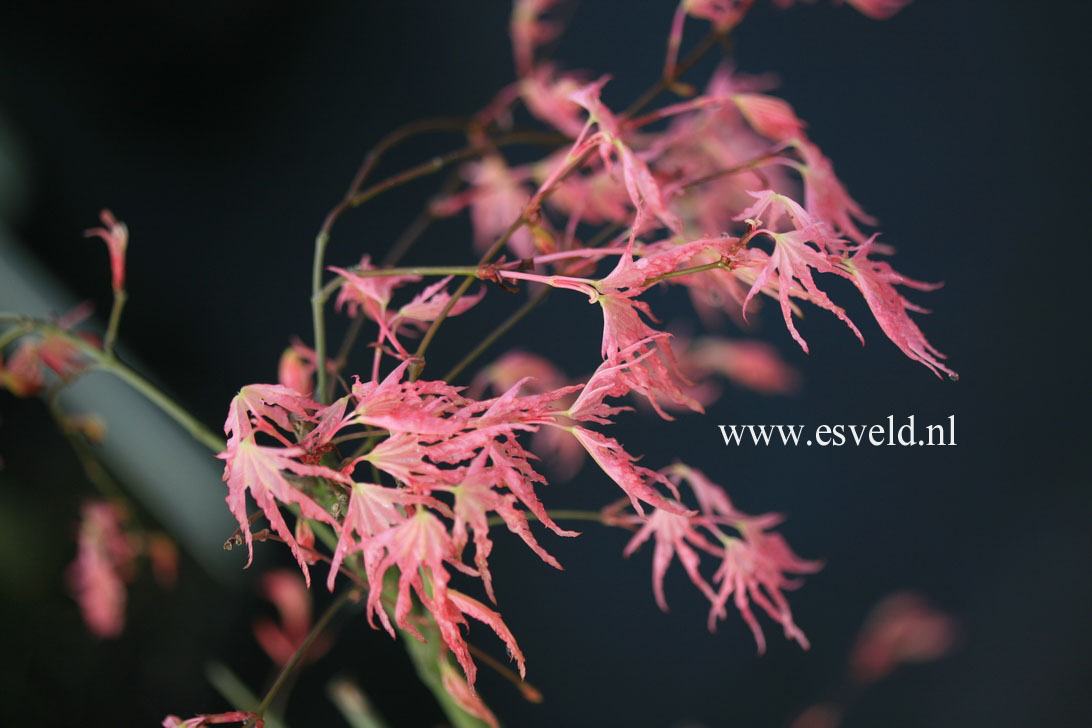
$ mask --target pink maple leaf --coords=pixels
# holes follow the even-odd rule
[[[263,617],[255,620],[253,627],[256,641],[276,665],[285,665],[303,644],[311,630],[312,622],[312,612],[311,595],[300,576],[289,570],[274,570],[263,575],[261,582],[261,594],[275,606],[280,618],[279,624],[268,618]],[[311,645],[303,659],[314,662],[325,653],[331,645],[329,635],[321,634]]]
[[[570,94],[579,89],[584,83],[572,74],[560,74],[551,63],[539,63],[533,70],[522,78],[519,83],[520,94],[529,112],[537,118],[553,126],[564,134],[572,138],[579,136],[584,126],[580,107],[569,98]]]
[[[317,369],[317,359],[315,351],[294,338],[291,342],[291,346],[285,349],[278,364],[278,384],[289,388],[306,398],[311,397],[313,392],[313,376]],[[333,360],[327,359],[326,364],[327,370],[332,374],[336,373],[336,364]]]
[[[243,387],[232,400],[224,427],[225,434],[229,435],[228,448],[257,431],[268,433],[288,445],[287,440],[271,426],[272,422],[282,430],[292,432],[292,425],[289,415],[305,418],[320,406],[294,389],[282,385],[252,384]]]
[[[428,460],[429,447],[421,444],[422,434],[410,432],[393,432],[390,436],[375,445],[372,450],[360,458],[382,471],[390,475],[416,492],[423,492],[436,485],[446,484],[450,478],[457,475],[456,471],[442,470]]]
[[[44,367],[63,379],[68,379],[84,369],[88,357],[80,350],[79,346],[68,338],[50,331],[41,336],[28,335],[21,338],[15,351],[6,366],[0,361],[0,385],[20,397],[36,396],[46,387],[46,381]],[[90,302],[77,305],[58,319],[55,324],[63,331],[69,331],[92,314]],[[79,337],[96,346],[100,343],[89,334],[79,333]]]
[[[879,20],[889,19],[912,1],[910,0],[846,0],[847,3],[855,8],[864,15],[872,19]]]
[[[765,533],[758,522],[751,525],[745,521],[737,523],[745,538],[725,537],[723,561],[713,577],[714,584],[720,584],[709,615],[709,628],[714,629],[717,618],[726,618],[725,606],[730,598],[753,634],[760,654],[765,653],[766,643],[764,634],[750,607],[752,601],[783,627],[786,638],[796,640],[805,650],[810,646],[807,638],[794,622],[791,610],[782,590],[796,588],[799,582],[786,578],[785,573],[813,573],[823,567],[821,562],[804,560],[794,554],[783,538],[777,533]]]
[[[402,489],[390,488],[374,484],[357,482],[352,485],[350,498],[341,528],[339,539],[332,558],[327,584],[328,588],[332,590],[340,566],[344,559],[352,553],[362,551],[366,559],[377,555],[375,551],[367,548],[369,541],[376,536],[405,521],[406,517],[398,507],[426,503],[434,508],[445,509],[444,505],[426,496],[411,493]],[[381,618],[385,621],[386,615],[380,611]]]
[[[879,681],[891,673],[900,664],[925,662],[938,659],[948,653],[954,646],[959,630],[955,619],[932,604],[922,595],[905,591],[891,594],[876,605],[870,612],[858,635],[849,659],[851,675],[857,684],[866,685]]]
[[[491,154],[484,157],[480,162],[468,164],[464,171],[470,188],[453,199],[457,202],[464,199],[470,207],[470,215],[474,236],[474,249],[479,253],[483,252],[510,227],[513,221],[520,217],[531,196],[529,191],[520,183],[520,176],[510,169],[499,154]],[[525,227],[521,227],[509,236],[507,246],[519,258],[534,257],[536,250],[531,231]]]
[[[840,269],[835,267],[827,255],[807,245],[815,238],[813,230],[800,230],[787,233],[763,232],[774,240],[774,251],[753,264],[756,276],[744,302],[744,310],[753,296],[763,288],[771,287],[776,290],[784,321],[792,337],[805,352],[809,351],[807,343],[797,330],[792,320],[790,295],[805,299],[833,313],[846,324],[863,343],[863,336],[842,308],[834,303],[818,286],[812,277],[811,268],[820,272],[841,274]]]
[[[736,510],[724,489],[711,481],[700,471],[682,464],[677,464],[665,470],[674,481],[686,481],[698,501],[701,515],[694,519],[719,541],[718,551],[722,561],[712,580],[717,587],[715,599],[711,599],[708,627],[713,632],[717,620],[726,618],[726,603],[733,597],[735,606],[754,635],[760,655],[765,649],[765,637],[750,607],[752,601],[783,626],[787,638],[793,639],[807,649],[808,643],[804,635],[795,624],[783,590],[796,588],[800,583],[785,576],[786,572],[797,574],[811,574],[822,568],[822,562],[805,560],[795,555],[780,535],[767,532],[782,520],[780,515],[775,513],[751,516]],[[720,526],[729,526],[740,534],[738,538],[722,531]]]
[[[444,599],[426,601],[426,605],[434,616],[442,636],[466,675],[468,686],[472,693],[476,676],[476,667],[472,659],[467,645],[460,629],[461,625],[466,624],[465,616],[469,616],[490,627],[493,631],[505,644],[511,659],[516,661],[519,674],[524,678],[526,671],[525,658],[514,637],[498,613],[476,600],[455,590],[446,590]]]
[[[458,484],[450,488],[455,497],[452,537],[457,551],[461,552],[468,540],[467,527],[472,531],[475,548],[474,562],[490,600],[496,602],[491,575],[488,566],[488,557],[492,549],[492,541],[489,536],[488,511],[497,512],[511,532],[517,535],[546,563],[558,569],[562,568],[559,562],[539,544],[532,534],[525,515],[516,508],[517,498],[512,494],[502,494],[493,488],[495,479],[484,464],[489,452],[484,450],[470,466]]]
[[[444,658],[440,663],[441,679],[444,689],[463,710],[486,723],[491,728],[500,728],[496,717],[486,705],[482,699],[473,689],[466,679]]]
[[[510,22],[510,29],[516,68],[519,75],[523,76],[530,72],[534,65],[534,58],[537,48],[552,41],[561,33],[562,27],[558,21],[543,17],[552,7],[558,4],[559,0],[515,0]]]
[[[380,344],[384,339],[390,342],[399,358],[404,360],[410,357],[409,353],[397,338],[404,323],[421,330],[439,317],[453,296],[445,290],[452,277],[448,276],[424,289],[408,303],[399,308],[397,312],[390,316],[386,323],[380,325]],[[478,303],[485,296],[485,288],[481,288],[477,293],[462,296],[451,306],[446,315],[450,317],[461,315]]]
[[[600,100],[600,91],[610,78],[605,76],[571,94],[569,98],[587,110],[589,115],[589,121],[598,127],[598,141],[594,137],[583,143],[590,144],[594,141],[604,165],[609,168],[615,157],[621,165],[623,182],[635,210],[645,210],[677,235],[682,233],[682,221],[667,208],[663,193],[646,162],[640,159],[623,140],[620,122]]]
[[[636,458],[627,453],[618,441],[602,434],[579,426],[574,426],[568,429],[577,439],[597,464],[629,497],[633,509],[643,515],[644,511],[641,502],[677,514],[686,514],[690,512],[677,503],[668,500],[655,490],[651,483],[658,482],[671,489],[675,488],[663,475],[635,464]]]
[[[667,569],[676,553],[690,580],[711,601],[716,601],[716,596],[711,587],[699,571],[700,555],[691,547],[696,547],[715,555],[721,551],[697,531],[693,516],[671,512],[657,508],[643,523],[638,531],[624,548],[623,556],[629,556],[651,537],[655,540],[652,576],[654,593],[657,604],[664,611],[668,611],[663,585]]]
[[[674,79],[678,52],[681,44],[685,19],[687,15],[708,20],[713,23],[714,27],[718,33],[725,33],[738,25],[755,0],[680,0],[672,23],[668,41],[668,48],[663,74],[665,79]]]
[[[120,635],[124,627],[126,596],[125,582],[132,578],[136,552],[130,540],[121,529],[120,514],[116,505],[106,501],[89,501],[82,505],[77,557],[67,571],[67,584],[79,604],[84,621],[91,633],[100,638],[111,638]]]
[[[754,93],[739,93],[732,96],[732,100],[753,129],[760,134],[776,141],[789,141],[802,137],[806,124],[797,117],[791,106],[786,101],[769,95]]]
[[[295,346],[290,346],[283,351],[278,364],[278,383],[304,396],[310,397],[313,391],[313,376],[315,369],[313,362],[309,364],[307,360]]]
[[[680,246],[678,251],[666,256],[663,266],[656,266],[651,257],[634,263],[629,252],[633,243],[632,238],[629,247],[612,272],[598,284],[601,291],[596,297],[603,310],[604,324],[601,352],[604,360],[629,361],[632,365],[617,370],[618,380],[631,389],[647,396],[654,409],[665,419],[673,419],[659,405],[657,400],[661,396],[682,406],[699,412],[703,411],[702,405],[682,391],[680,384],[686,383],[667,341],[670,335],[652,328],[642,318],[641,314],[653,318],[649,304],[635,299],[661,267],[665,272],[674,268],[678,260],[695,255],[700,249],[683,250],[689,246]],[[652,356],[644,357],[636,356],[647,347],[655,352]],[[631,352],[624,359],[622,352]]]
[[[184,720],[174,715],[169,715],[161,722],[162,728],[199,728],[206,726],[230,723],[244,723],[252,720],[254,728],[264,728],[264,720],[255,713],[247,711],[231,711],[218,714],[205,714]]]
[[[499,391],[506,391],[518,383],[530,381],[535,391],[544,391],[560,387],[565,384],[566,377],[549,359],[533,353],[512,349],[491,364],[481,369],[472,382],[469,391],[472,396],[478,396],[490,386]]]
[[[525,453],[518,443],[512,442],[501,443],[492,440],[483,450],[489,457],[498,481],[510,490],[528,510],[532,512],[543,525],[559,536],[572,537],[579,535],[577,532],[563,529],[555,523],[535,494],[534,487],[536,483],[544,483],[545,479],[530,466]]]
[[[398,312],[398,317],[426,323],[433,321],[449,302],[451,296],[445,289],[452,277],[448,276],[426,288],[410,302],[400,308]],[[484,288],[475,295],[467,295],[460,298],[448,312],[447,316],[455,316],[465,312],[474,306],[484,295]]]
[[[908,311],[925,313],[929,311],[907,301],[895,288],[896,284],[925,291],[935,290],[942,285],[926,283],[907,278],[896,271],[887,262],[871,260],[868,256],[878,248],[874,235],[853,254],[842,266],[852,274],[851,278],[864,297],[881,328],[891,341],[910,358],[925,365],[939,377],[942,370],[953,380],[958,380],[958,374],[939,361],[947,357],[928,342],[921,330],[908,315]]]
[[[719,337],[703,337],[694,341],[684,355],[685,365],[697,369],[700,373],[715,372],[739,385],[764,394],[789,394],[799,387],[800,374],[785,362],[775,348],[764,342],[753,340],[731,340]]]
[[[362,313],[380,326],[380,341],[390,338],[388,307],[395,288],[405,284],[420,281],[420,276],[367,276],[345,269],[331,266],[327,269],[339,274],[343,279],[335,304],[338,311],[345,307],[349,315],[354,317]],[[364,255],[357,267],[360,271],[369,271],[378,269],[370,261],[370,256]]]
[[[406,359],[380,381],[356,382],[352,387],[352,396],[357,402],[351,413],[350,423],[370,425],[394,432],[408,432],[423,435],[450,435],[463,427],[463,421],[457,416],[449,416],[458,409],[462,399],[458,389],[443,382],[420,381],[403,383],[401,379],[415,359]]]
[[[104,227],[89,229],[84,232],[85,237],[97,236],[105,242],[108,248],[110,263],[113,289],[116,294],[124,288],[125,270],[125,258],[129,235],[127,226],[123,222],[117,221],[112,212],[104,208],[99,215]]]
[[[877,220],[865,213],[861,206],[849,194],[834,172],[831,161],[812,143],[802,140],[795,143],[805,162],[799,169],[803,177],[805,189],[805,207],[811,214],[829,225],[840,233],[859,243],[863,243],[867,237],[857,226],[854,220],[870,225],[875,225]]]
[[[839,4],[843,1],[855,8],[865,16],[875,20],[887,20],[912,1],[910,0],[834,0]],[[798,0],[774,0],[774,4],[784,9],[793,5]],[[815,0],[805,0],[810,3]]]
[[[682,0],[681,5],[689,15],[711,21],[719,33],[729,30],[737,25],[752,5],[754,0]]]
[[[369,590],[367,605],[369,621],[377,612],[385,628],[394,636],[394,631],[388,618],[379,603],[386,572],[393,566],[399,570],[398,592],[395,607],[395,623],[423,641],[419,632],[408,620],[412,604],[410,593],[411,588],[426,605],[443,603],[447,598],[447,585],[450,579],[445,563],[473,576],[477,573],[460,562],[455,546],[443,523],[426,508],[417,508],[413,515],[375,534],[364,543],[366,571],[369,582],[375,586]],[[424,581],[427,577],[430,589],[426,590]]]
[[[299,504],[301,517],[325,522],[337,530],[339,526],[337,519],[314,501],[284,476],[286,471],[302,476],[320,477],[339,482],[348,482],[347,478],[337,471],[320,465],[308,465],[297,460],[307,452],[301,447],[276,448],[257,445],[252,435],[231,445],[216,457],[226,461],[223,478],[228,487],[227,505],[239,523],[247,544],[249,556],[247,566],[253,561],[252,536],[246,506],[246,494],[248,490],[274,530],[289,547],[303,571],[306,582],[310,584],[306,557],[280,513],[279,504]]]
[[[564,414],[568,417],[580,421],[589,421],[601,424],[612,424],[611,417],[632,408],[606,405],[605,399],[623,397],[633,389],[630,382],[624,375],[623,370],[640,364],[642,360],[654,355],[655,351],[646,347],[650,340],[644,338],[619,352],[617,356],[604,360],[582,388],[578,397]]]
[[[0,358],[0,385],[18,397],[29,397],[40,393],[45,387],[45,377],[42,371],[39,341],[30,337],[24,337],[7,363]]]

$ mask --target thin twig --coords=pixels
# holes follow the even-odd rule
[[[115,291],[109,320],[103,344],[103,351],[109,356],[113,356],[113,347],[116,340],[120,323],[121,315],[127,300],[127,294],[126,289],[122,288]]]
[[[583,166],[584,162],[593,154],[595,147],[589,147],[578,158],[574,159],[566,171],[555,179],[548,188],[538,192],[521,214],[484,254],[478,263],[478,267],[488,264],[503,248],[514,233],[530,221],[530,205],[539,205],[552,194],[558,185]],[[424,367],[424,355],[440,327],[455,304],[466,292],[474,280],[468,277],[457,289],[426,332],[415,354],[421,361],[412,367],[410,377],[411,381],[415,381]]]
[[[442,377],[443,381],[450,383],[468,366],[536,307],[546,299],[552,289],[545,285],[540,291],[530,298],[487,336]]]
[[[334,600],[316,622],[307,636],[278,674],[274,682],[254,711],[257,716],[261,717],[267,709],[284,683],[293,673],[318,635],[323,631],[340,608],[345,605],[356,592],[356,588],[345,591]],[[252,718],[242,728],[249,728],[255,724]]]
[[[96,368],[112,373],[135,389],[179,424],[196,440],[217,454],[226,448],[226,443],[172,399],[146,379],[124,364],[115,356],[109,355],[84,339],[65,330],[52,323],[16,314],[0,313],[0,322],[15,322],[28,331],[36,331],[63,339],[89,358]]]
[[[592,521],[607,525],[604,521],[602,513],[598,511],[578,510],[548,510],[547,513],[552,520],[569,520]],[[500,516],[493,516],[488,519],[488,523],[489,527],[504,525],[506,524]],[[525,512],[525,516],[529,519],[538,520],[537,516],[529,512]]]
[[[623,118],[629,118],[653,101],[659,94],[671,86],[687,71],[700,60],[702,56],[711,49],[716,42],[725,36],[713,30],[699,42],[697,46],[680,62],[676,66],[674,74],[669,78],[662,78],[644,93],[622,114]]]

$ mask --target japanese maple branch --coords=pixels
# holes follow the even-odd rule
[[[419,178],[439,171],[452,163],[478,155],[482,150],[481,144],[472,144],[437,157],[388,178],[361,191],[360,187],[383,153],[393,145],[417,133],[436,130],[435,126],[421,125],[417,127],[408,124],[407,131],[396,131],[384,139],[366,157],[346,195],[328,214],[315,240],[312,274],[312,314],[315,343],[317,373],[315,390],[320,400],[325,400],[327,372],[325,368],[326,346],[323,312],[324,299],[320,298],[325,253],[333,225],[343,212],[351,207],[356,207],[387,191]],[[491,141],[494,146],[564,140],[559,135],[539,132],[515,132]],[[446,129],[451,130],[452,120],[444,120]]]
[[[467,646],[472,655],[484,664],[492,669],[498,674],[517,688],[528,702],[541,703],[543,699],[541,691],[521,678],[517,673],[484,651],[469,642]]]
[[[470,365],[476,359],[535,308],[544,301],[552,289],[544,286],[540,291],[530,298],[518,309],[511,314],[487,336],[479,343],[442,377],[443,381],[450,383]]]
[[[467,277],[455,291],[437,316],[430,325],[422,339],[415,353],[415,357],[423,361],[424,355],[440,327],[455,304],[469,289],[475,278]],[[515,232],[528,222],[526,211],[519,216],[486,252],[479,261],[479,266],[488,263],[503,247]],[[417,363],[411,367],[410,380],[415,382],[423,368],[423,363]]]
[[[560,183],[581,167],[586,159],[592,155],[593,148],[589,147],[580,157],[572,162],[565,172],[557,176],[547,188],[541,190],[533,197],[523,212],[485,254],[479,262],[479,266],[487,264],[503,247],[515,232],[530,221],[529,211],[536,210]],[[623,116],[628,117],[640,110],[691,67],[723,36],[715,32],[710,32],[691,52],[683,61],[678,64],[672,77],[663,79],[654,85],[624,112]],[[415,354],[423,362],[425,353],[436,333],[457,301],[470,287],[472,279],[464,280],[426,332]],[[423,367],[424,363],[415,365],[411,373],[411,380],[415,380]]]
[[[673,85],[681,76],[698,62],[718,41],[728,37],[713,30],[700,41],[683,60],[676,64],[674,72],[665,76],[640,96],[630,107],[626,109],[622,116],[628,118],[639,111],[653,101],[659,94]]]
[[[355,207],[387,190],[443,168],[447,164],[479,153],[480,146],[474,145],[454,151],[387,179],[361,192],[356,191],[381,154],[390,146],[411,135],[412,131],[400,134],[396,132],[380,143],[375,154],[369,153],[346,197],[329,215],[316,239],[312,275],[312,308],[317,370],[316,392],[325,400],[327,374],[325,366],[326,348],[323,314],[324,303],[329,294],[323,291],[321,280],[325,252],[333,223],[347,207]],[[657,82],[624,113],[626,117],[636,113],[696,63],[722,36],[712,31],[676,66],[674,74]],[[523,213],[483,256],[478,265],[487,264],[503,247],[514,233],[530,221],[528,212],[537,208],[556,186],[582,165],[592,151],[590,147],[566,172],[553,181],[549,188],[537,193]],[[415,355],[424,362],[424,355],[439,329],[456,303],[470,288],[473,280],[468,277],[459,286],[424,335]],[[533,140],[531,135],[510,134],[506,137],[491,141],[494,146]],[[423,363],[414,366],[409,376],[414,381],[423,369]]]
[[[341,214],[351,206],[363,183],[385,152],[402,141],[419,134],[437,131],[463,131],[466,125],[465,121],[446,118],[415,121],[391,132],[366,154],[344,197],[327,215],[315,240],[312,273],[312,297],[311,301],[317,368],[316,395],[321,402],[326,398],[326,347],[323,308],[324,300],[319,300],[318,295],[322,285],[322,274],[326,249],[332,227]]]
[[[411,247],[437,218],[433,213],[431,204],[426,204],[417,216],[403,232],[388,251],[383,260],[383,266],[395,266]],[[457,170],[453,170],[441,186],[438,194],[441,198],[454,192],[459,183],[459,176]]]
[[[389,250],[383,260],[383,267],[393,267],[421,237],[437,217],[433,214],[431,204],[426,204]],[[349,356],[367,320],[367,315],[361,310],[354,318],[342,341],[334,361],[334,373],[341,373],[347,364]],[[439,195],[444,196],[453,192],[459,183],[459,177],[453,170],[441,186]],[[332,380],[328,386],[327,398],[333,399],[334,382]],[[324,289],[324,295],[328,296],[329,283]]]
[[[15,323],[27,331],[38,331],[64,340],[75,347],[90,359],[97,369],[110,372],[142,394],[188,432],[193,438],[217,454],[226,448],[226,442],[206,427],[188,412],[154,385],[116,358],[79,337],[68,332],[49,322],[37,320],[18,314],[0,313],[0,322]]]
[[[488,264],[503,248],[514,233],[532,220],[532,215],[536,214],[543,201],[551,195],[558,185],[582,167],[584,163],[594,152],[594,147],[589,147],[577,157],[568,161],[566,169],[532,197],[521,214],[484,254],[478,263],[478,267]],[[434,337],[450,311],[471,286],[473,279],[467,278],[456,290],[426,332],[415,354],[422,363],[416,364],[411,372],[411,380],[416,380],[424,366],[424,355]]]
[[[779,156],[782,150],[780,146],[772,150],[748,161],[732,167],[716,171],[698,178],[693,179],[679,185],[679,189],[685,190],[724,177],[729,176],[753,169],[754,169]]]

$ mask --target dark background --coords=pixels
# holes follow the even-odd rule
[[[710,637],[701,598],[674,566],[668,577],[669,615],[658,612],[649,589],[650,549],[623,561],[625,534],[591,527],[576,541],[540,536],[567,569],[557,573],[502,536],[493,559],[498,598],[547,702],[532,706],[484,669],[479,689],[508,725],[784,725],[805,706],[838,693],[851,640],[871,605],[895,589],[919,590],[964,623],[960,650],[943,662],[905,669],[854,703],[846,726],[1079,726],[1092,724],[1086,678],[1091,670],[1087,324],[1087,14],[1080,3],[918,2],[883,24],[822,1],[780,13],[761,0],[737,33],[735,60],[745,72],[771,71],[856,198],[878,218],[902,273],[947,286],[914,299],[937,312],[918,321],[963,378],[942,382],[891,346],[851,290],[830,285],[870,342],[862,349],[840,323],[815,311],[800,325],[813,353],[802,355],[768,306],[759,332],[804,372],[805,389],[795,398],[767,398],[734,389],[705,417],[627,420],[619,437],[654,468],[682,458],[725,485],[743,510],[786,512],[785,536],[803,555],[828,561],[791,602],[814,647],[803,653],[766,625],[772,648],[759,660],[743,622],[731,617]],[[107,205],[130,225],[129,292],[122,340],[201,420],[216,425],[240,385],[274,379],[277,357],[292,334],[310,338],[309,277],[313,235],[369,146],[394,126],[424,116],[472,114],[513,78],[505,3],[202,2],[180,5],[20,3],[0,9],[0,106],[26,161],[25,206],[8,221],[30,250],[78,295],[109,308],[105,253],[78,235]],[[127,633],[116,642],[91,640],[60,583],[81,496],[90,490],[39,404],[1,395],[0,451],[6,463],[6,528],[2,713],[19,725],[151,725],[169,711],[185,715],[228,708],[201,676],[206,660],[219,659],[259,691],[270,672],[249,631],[254,612],[267,612],[248,584],[217,584],[184,560],[180,587],[166,597],[145,577],[132,588]],[[335,722],[322,688],[332,673],[352,675],[394,725],[431,725],[441,719],[398,646],[355,615],[342,622],[333,655],[303,673],[286,716],[292,726]],[[604,100],[620,108],[657,78],[674,3],[584,0],[555,53],[565,66],[615,74]],[[935,422],[957,415],[957,448],[725,448],[714,426],[721,423],[873,423],[891,415]],[[506,341],[552,355],[575,377],[593,367],[600,323],[576,297],[559,295]],[[364,250],[382,253],[440,182],[420,182],[347,216],[335,231],[328,262],[352,264]],[[545,492],[547,507],[598,507],[617,495],[601,475],[589,470]],[[461,218],[434,228],[417,259],[468,263],[469,225]],[[453,362],[502,315],[499,308],[441,333],[434,360]],[[461,143],[441,135],[391,155],[381,172],[392,172]],[[652,293],[652,306],[671,320],[674,298]],[[688,77],[702,84],[713,58]],[[688,43],[706,24],[690,22]]]

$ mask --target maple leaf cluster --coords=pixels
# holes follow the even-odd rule
[[[609,431],[628,396],[668,420],[684,410],[702,412],[721,390],[704,381],[717,372],[765,392],[790,391],[796,376],[773,353],[753,343],[708,337],[689,343],[661,327],[643,294],[662,284],[685,287],[703,323],[746,322],[762,296],[776,301],[789,334],[806,353],[810,347],[794,322],[803,302],[828,310],[864,343],[861,330],[820,285],[817,272],[842,277],[857,287],[885,334],[904,352],[936,373],[956,377],[907,313],[922,310],[902,297],[896,285],[928,290],[934,286],[904,278],[876,256],[893,252],[864,229],[876,223],[849,194],[789,103],[768,93],[771,83],[720,65],[701,94],[677,84],[685,98],[650,112],[612,110],[602,99],[609,77],[591,80],[540,58],[541,47],[563,31],[552,0],[516,0],[511,29],[519,79],[477,115],[467,138],[482,150],[462,171],[462,187],[430,205],[437,218],[468,210],[476,249],[485,253],[475,273],[484,285],[450,289],[454,273],[441,269],[384,269],[366,255],[354,266],[330,266],[338,309],[375,327],[370,378],[344,385],[344,395],[328,404],[312,380],[323,366],[335,378],[345,362],[330,362],[297,341],[281,359],[280,384],[248,385],[232,402],[225,428],[227,501],[240,526],[240,539],[252,548],[248,493],[271,524],[268,534],[288,545],[306,578],[319,557],[310,523],[329,529],[334,537],[327,584],[332,590],[341,571],[366,589],[366,615],[372,626],[425,639],[422,628],[431,619],[463,675],[443,669],[444,685],[462,704],[474,705],[476,668],[462,632],[470,617],[491,627],[524,674],[524,657],[497,610],[451,586],[454,571],[478,580],[488,602],[497,603],[489,562],[492,527],[503,525],[549,566],[562,568],[531,529],[533,520],[560,537],[577,535],[557,525],[538,496],[547,481],[535,451],[548,454],[555,470],[571,476],[588,457],[626,496],[603,512],[602,522],[636,530],[624,554],[653,539],[653,591],[664,610],[663,575],[675,557],[710,604],[710,630],[733,604],[764,651],[765,639],[752,604],[782,626],[786,637],[808,647],[784,595],[798,583],[787,575],[816,572],[821,563],[799,558],[773,529],[779,515],[750,516],[735,509],[724,491],[695,469],[679,463],[659,470],[644,467]],[[478,374],[470,390],[418,376],[424,365],[409,342],[482,302],[491,283],[512,290],[545,286],[584,294],[602,315],[601,358],[593,373],[573,383],[544,357],[512,351]],[[488,139],[512,126],[512,106],[519,102],[533,118],[570,140],[541,161],[514,165]],[[752,3],[682,1],[672,26],[665,68],[672,81],[686,17],[707,19],[722,34],[739,24]],[[887,18],[903,3],[852,2],[865,15]],[[720,563],[710,578],[702,573],[702,559]],[[696,509],[683,504],[683,484],[697,501]],[[295,529],[283,519],[286,506],[298,516]],[[515,259],[490,260],[503,246]]]
[[[862,330],[820,285],[825,273],[855,286],[883,332],[902,352],[937,375],[957,376],[909,315],[927,311],[905,299],[898,287],[929,291],[938,286],[902,277],[883,257],[894,252],[871,231],[877,223],[850,194],[789,103],[771,94],[772,84],[721,63],[701,92],[677,78],[692,62],[679,59],[684,27],[692,17],[712,24],[710,39],[725,39],[744,19],[754,0],[681,0],[669,29],[663,84],[622,112],[603,101],[611,77],[563,69],[541,53],[564,29],[554,12],[560,0],[515,0],[510,26],[517,80],[499,93],[465,128],[470,151],[456,188],[427,206],[434,220],[468,211],[477,266],[402,268],[376,265],[366,253],[354,265],[324,266],[325,245],[338,214],[380,192],[356,194],[371,165],[367,160],[345,201],[329,216],[316,244],[314,278],[315,350],[296,340],[280,358],[278,384],[248,384],[232,399],[224,426],[226,503],[240,526],[230,545],[271,539],[287,545],[310,588],[312,566],[325,561],[330,591],[341,576],[362,593],[367,621],[375,628],[443,643],[435,676],[455,704],[493,726],[497,720],[475,691],[477,668],[465,635],[471,619],[494,631],[523,677],[525,657],[499,612],[490,564],[494,528],[505,527],[549,567],[563,567],[540,540],[543,529],[563,538],[579,535],[558,525],[539,497],[548,480],[571,477],[590,460],[625,496],[595,516],[601,523],[634,531],[624,556],[652,540],[653,598],[666,611],[665,573],[676,558],[709,605],[709,630],[735,608],[764,652],[767,643],[754,607],[781,626],[787,639],[809,647],[784,595],[822,563],[798,557],[774,529],[781,515],[741,513],[721,487],[687,464],[648,468],[613,435],[618,416],[637,405],[668,421],[685,412],[701,412],[722,393],[715,376],[766,393],[790,392],[799,378],[768,345],[713,334],[690,339],[671,331],[654,315],[649,290],[681,285],[705,328],[749,324],[762,298],[775,301],[788,334],[807,353],[810,346],[795,323],[805,303],[830,312],[864,343]],[[425,351],[441,324],[480,305],[493,285],[518,294],[557,289],[587,296],[590,319],[603,322],[598,357],[574,380],[536,352],[510,351],[479,371],[467,388],[441,378],[422,378]],[[66,383],[90,366],[120,367],[111,350],[123,304],[128,227],[103,210],[102,226],[86,232],[107,244],[115,303],[104,343],[67,333],[90,312],[82,306],[56,323],[15,330],[16,350],[0,367],[0,385],[20,396],[42,393],[53,376]],[[122,509],[104,502],[86,506],[70,584],[94,633],[115,636],[123,625],[125,590],[136,554],[156,550],[125,532]],[[297,578],[280,575],[265,583],[283,624],[259,623],[257,638],[277,663],[290,665],[311,629],[310,599]],[[345,379],[349,347],[334,360],[326,356],[323,304],[336,291],[335,307],[372,335],[369,374]],[[518,106],[560,141],[543,159],[517,163],[501,152]],[[193,726],[261,720],[260,714],[239,711],[182,719],[169,715],[163,724]],[[908,0],[846,0],[869,18],[887,19]],[[480,600],[453,586],[456,571],[482,591]],[[649,112],[644,109],[667,91],[681,97]],[[458,373],[492,343],[489,339],[452,372]],[[269,528],[252,527],[263,515]]]

